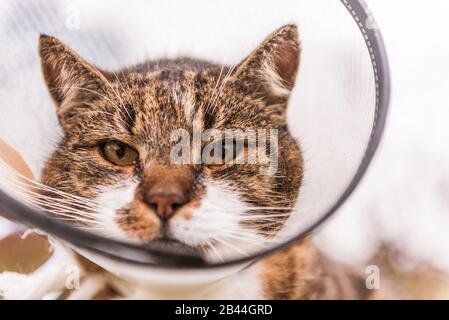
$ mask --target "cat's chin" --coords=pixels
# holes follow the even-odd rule
[[[179,253],[185,253],[198,254],[199,250],[198,249],[185,244],[177,240],[173,239],[157,239],[146,244],[150,247],[158,250],[162,250],[167,251],[174,254]]]

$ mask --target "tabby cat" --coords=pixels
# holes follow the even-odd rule
[[[189,58],[149,61],[114,72],[102,70],[87,62],[58,39],[44,35],[40,36],[39,49],[44,78],[55,106],[64,135],[42,171],[42,181],[47,187],[45,195],[65,204],[45,207],[48,211],[79,226],[113,238],[197,252],[210,262],[217,262],[255,252],[275,243],[278,234],[288,220],[299,197],[304,168],[301,148],[288,129],[286,118],[288,101],[297,75],[301,51],[297,26],[286,25],[272,33],[248,56],[235,66],[224,66]],[[363,281],[329,260],[318,251],[310,240],[306,239],[292,247],[263,259],[245,271],[239,281],[249,278],[245,298],[286,299],[361,298],[368,294]],[[181,164],[173,160],[173,147],[179,142],[172,133],[181,131],[194,136],[196,131],[205,132],[213,130],[215,134],[194,144],[189,141],[189,153]],[[226,139],[228,129],[257,132],[276,132],[276,141],[251,145],[251,137]],[[252,147],[262,155],[275,144],[275,173],[261,170],[267,164],[260,161],[247,161]],[[192,153],[203,155],[206,147],[214,145],[213,162],[193,159]],[[232,298],[239,298],[239,293],[234,291]]]

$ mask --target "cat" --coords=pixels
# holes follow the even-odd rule
[[[42,170],[43,195],[54,200],[43,209],[79,226],[120,240],[151,244],[200,253],[207,261],[216,262],[253,253],[273,243],[299,200],[304,168],[304,161],[300,145],[289,131],[286,118],[288,102],[299,69],[301,49],[298,28],[294,25],[286,25],[273,32],[251,53],[236,66],[224,66],[189,58],[154,60],[113,72],[102,70],[89,63],[58,39],[45,35],[40,36],[39,50],[43,75],[51,97],[56,105],[57,116],[64,135]],[[369,294],[362,278],[328,259],[307,239],[259,261],[240,275],[239,281],[245,281],[245,277],[256,279],[256,285],[248,287],[251,298],[278,299],[366,298]],[[275,131],[277,140],[263,147],[255,145],[264,152],[275,143],[275,172],[266,174],[261,170],[265,164],[247,161],[250,150],[250,138],[242,142],[234,136],[228,145],[223,135],[215,135],[212,140],[199,141],[199,154],[203,155],[209,141],[214,147],[213,162],[193,161],[190,154],[183,163],[173,163],[173,132],[182,131],[194,135],[197,128],[202,132],[209,130],[220,133],[230,129]]]

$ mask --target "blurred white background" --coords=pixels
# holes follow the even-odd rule
[[[337,259],[351,263],[366,263],[375,252],[379,243],[386,242],[414,259],[427,261],[449,272],[449,223],[449,20],[446,16],[449,11],[449,2],[445,0],[418,1],[414,0],[366,0],[382,31],[389,56],[392,81],[392,93],[390,111],[384,138],[367,174],[353,195],[332,219],[322,227],[316,237],[318,243],[324,250]],[[32,102],[35,90],[42,90],[42,82],[39,88],[27,88],[28,100]],[[167,40],[165,47],[169,56],[175,50]],[[4,223],[0,223],[0,234],[10,228]],[[44,137],[49,128],[41,128],[42,136],[37,135],[36,139]],[[18,47],[18,51],[11,63],[16,63],[22,48]],[[268,23],[262,35],[273,27]],[[42,117],[43,112],[36,112],[35,119]],[[105,65],[112,65],[114,61],[104,61]],[[16,117],[20,117],[22,111],[18,108]],[[113,30],[112,34],[120,34],[121,30]],[[87,50],[95,43],[93,38],[93,43],[86,45]],[[222,53],[215,49],[216,56]],[[23,24],[30,17],[24,17]],[[122,46],[129,48],[129,43]],[[21,65],[28,63],[25,59]],[[100,48],[107,51],[111,48]],[[194,52],[199,55],[204,53]]]
[[[368,172],[355,192],[335,217],[323,227],[317,238],[324,249],[336,258],[350,262],[365,262],[374,252],[377,245],[381,240],[389,243],[411,258],[428,262],[449,272],[449,21],[447,17],[449,2],[444,0],[419,1],[415,0],[366,0],[382,31],[389,56],[392,81],[392,94],[389,116],[383,140]]]

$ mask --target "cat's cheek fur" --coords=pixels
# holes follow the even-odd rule
[[[242,201],[239,194],[225,183],[212,181],[205,181],[205,188],[206,192],[198,207],[192,209],[188,218],[181,215],[175,215],[172,219],[169,230],[171,236],[176,239],[192,247],[203,246],[208,247],[205,258],[212,261],[219,261],[244,255],[259,249],[264,242],[264,238],[258,235],[254,230],[250,230],[241,223],[245,213],[250,207]]]
[[[129,179],[129,180],[113,186],[102,186],[98,188],[99,192],[95,200],[99,207],[96,220],[98,225],[96,226],[103,235],[120,240],[133,241],[133,240],[124,230],[120,228],[117,222],[117,211],[130,203],[134,200],[136,190],[138,183],[133,179]]]

